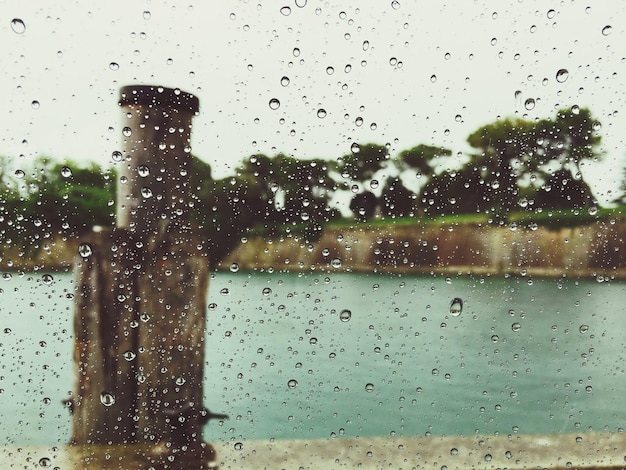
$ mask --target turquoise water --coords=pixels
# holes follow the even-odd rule
[[[626,329],[626,283],[518,278],[423,277],[321,273],[294,274],[218,273],[211,281],[209,296],[205,391],[205,405],[213,411],[229,413],[230,420],[210,422],[204,432],[207,440],[290,438],[324,438],[332,436],[404,436],[512,433],[534,434],[616,430],[626,422],[626,413],[618,406],[626,388],[624,333]],[[15,275],[1,283],[0,410],[2,440],[9,445],[54,445],[68,442],[71,421],[61,402],[73,387],[72,356],[72,275],[56,274],[48,286],[41,274]],[[450,302],[457,296],[465,302],[460,316],[450,316]]]

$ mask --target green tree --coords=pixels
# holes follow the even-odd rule
[[[344,178],[363,183],[369,181],[375,173],[385,166],[389,158],[389,153],[386,146],[370,143],[366,144],[355,146],[355,151],[349,154],[342,156],[338,161],[336,169]]]
[[[441,157],[451,156],[452,152],[446,148],[420,144],[410,149],[401,151],[397,159],[397,165],[402,170],[411,169],[416,170],[419,174],[428,176],[433,174],[433,161]]]

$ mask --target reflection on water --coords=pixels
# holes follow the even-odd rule
[[[213,411],[229,413],[230,419],[208,423],[204,436],[210,440],[286,438],[324,438],[332,436],[406,436],[511,433],[535,434],[615,430],[624,425],[624,414],[613,406],[623,397],[625,347],[622,341],[625,283],[565,280],[424,277],[312,273],[304,275],[237,272],[217,273],[210,286],[206,360],[205,405]],[[4,280],[0,297],[2,325],[0,388],[0,413],[4,443],[20,445],[63,444],[70,438],[70,417],[62,402],[73,386],[72,357],[73,288],[70,275],[55,274],[53,279],[34,274]]]

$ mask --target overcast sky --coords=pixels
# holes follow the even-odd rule
[[[122,116],[117,102],[121,85],[154,84],[180,88],[200,97],[200,113],[193,121],[192,152],[212,165],[216,177],[227,176],[244,157],[259,152],[334,159],[349,152],[352,142],[390,143],[393,154],[421,143],[445,146],[456,152],[467,151],[466,136],[500,116],[553,117],[557,108],[586,105],[602,124],[604,163],[586,168],[585,173],[600,201],[612,199],[626,163],[626,114],[624,110],[626,83],[626,1],[431,1],[388,0],[320,1],[316,0],[167,2],[130,0],[42,2],[33,0],[0,0],[0,36],[3,49],[0,73],[0,155],[8,155],[18,167],[39,155],[112,164],[111,153],[120,148]],[[272,98],[280,101],[279,109],[269,109]],[[556,79],[561,68],[569,72]]]

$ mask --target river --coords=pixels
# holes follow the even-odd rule
[[[618,430],[626,421],[626,413],[619,404],[626,388],[624,333],[626,329],[626,282],[595,280],[387,275],[382,274],[222,272],[214,274],[210,283],[205,374],[205,405],[213,411],[230,414],[229,420],[208,423],[204,438],[215,441],[258,439],[488,434],[543,434]],[[11,274],[0,285],[0,356],[0,433],[6,445],[62,445],[70,436],[70,415],[61,402],[73,388],[72,353],[73,282],[71,274]],[[457,297],[463,300],[463,310],[457,317],[450,314],[450,303]]]

